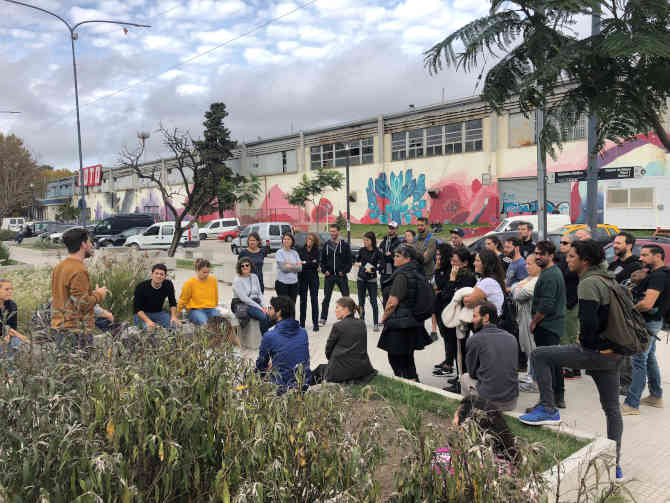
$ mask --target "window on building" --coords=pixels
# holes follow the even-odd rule
[[[286,173],[287,171],[287,153],[286,151],[282,151],[282,173]]]
[[[628,208],[628,189],[609,189],[607,192],[607,204],[608,208]]]
[[[436,126],[434,127],[427,128],[426,133],[426,156],[428,157],[442,155],[443,151],[443,126]]]
[[[468,152],[483,151],[483,130],[482,119],[481,119],[466,121],[465,124],[465,151]]]
[[[575,121],[574,117],[562,124],[561,131],[562,141],[574,141],[586,138],[587,120],[585,115],[580,115]]]
[[[320,167],[346,167],[348,155],[350,166],[356,166],[362,164],[368,164],[374,162],[373,145],[373,137],[344,142],[311,147],[310,153],[311,165],[312,169],[316,169]]]
[[[452,154],[461,153],[463,150],[463,142],[462,138],[463,134],[462,128],[462,123],[455,124],[449,124],[445,126],[445,154]]]
[[[366,138],[361,141],[362,156],[361,161],[362,164],[368,164],[373,163],[374,159],[374,146],[373,139],[371,136],[370,138]]]
[[[406,153],[406,132],[400,132],[396,133],[392,133],[392,160],[394,161],[403,160],[407,158]]]
[[[424,129],[416,129],[408,132],[408,159],[422,158],[424,155]]]
[[[347,156],[351,157],[351,155],[348,151],[349,149],[349,145],[345,143],[335,143],[335,167],[341,167],[346,166]]]
[[[629,208],[653,208],[654,204],[654,188],[631,188],[629,196]]]

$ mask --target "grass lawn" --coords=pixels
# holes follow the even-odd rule
[[[388,233],[388,226],[384,224],[355,224],[351,223],[351,234],[352,238],[361,239],[366,232],[371,231],[375,233],[378,242]],[[487,224],[466,224],[462,225],[450,224],[444,224],[442,232],[436,235],[444,240],[450,238],[450,230],[456,227],[465,228],[475,228],[487,226]],[[416,230],[416,225],[400,225],[398,229],[398,234],[401,235],[408,229]],[[346,238],[346,229],[343,229],[340,234]]]
[[[5,266],[18,265],[23,263],[12,259],[10,259],[0,262],[0,266]]]
[[[430,392],[384,376],[377,375],[370,384],[371,389],[392,404],[411,406],[423,411],[446,417],[452,417],[458,405],[458,401],[449,399],[435,393]],[[514,434],[531,442],[543,444],[546,451],[543,457],[543,469],[547,469],[555,463],[554,457],[564,459],[589,443],[587,440],[580,439],[545,428],[526,426],[515,418],[506,416],[507,423]],[[364,388],[358,387],[358,392],[364,392]]]

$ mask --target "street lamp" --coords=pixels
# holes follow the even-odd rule
[[[10,3],[38,10],[55,17],[65,24],[70,32],[73,68],[75,97],[77,131],[78,143],[79,165],[80,197],[80,225],[85,227],[87,218],[85,194],[82,152],[78,90],[76,62],[74,41],[78,39],[78,35],[75,30],[83,24],[98,23],[114,24],[123,26],[146,27],[151,27],[147,25],[133,23],[108,20],[89,20],[80,22],[74,25],[70,25],[67,21],[55,13],[39,7],[15,0],[3,0]]]
[[[350,147],[350,143],[346,143],[346,200],[347,222],[347,240],[349,247],[351,244],[350,219]]]
[[[35,220],[34,215],[34,204],[35,200],[34,193],[34,183],[30,183],[29,185],[31,194],[31,209],[30,216],[31,220]]]

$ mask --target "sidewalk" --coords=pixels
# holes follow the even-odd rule
[[[670,436],[666,431],[670,421],[670,402],[668,408],[660,409],[641,406],[641,416],[624,416],[624,427],[621,462],[627,480],[635,479],[626,485],[638,501],[648,503],[670,503]],[[605,417],[600,405],[596,388],[591,377],[584,375],[579,379],[565,382],[567,408],[561,411],[562,420],[568,427],[606,437]],[[432,376],[433,365],[444,359],[444,345],[441,339],[416,354],[416,364],[421,381],[430,386],[441,388],[447,385],[446,379]],[[337,290],[332,296],[328,317],[328,323],[317,332],[312,331],[311,320],[307,326],[310,342],[311,366],[326,363],[325,346],[332,325],[336,320],[334,314],[335,301],[341,296]],[[372,312],[368,301],[366,308],[368,331],[368,350],[373,366],[383,373],[392,374],[386,353],[376,347],[380,334],[372,331]],[[35,250],[11,247],[12,258],[33,265],[52,265],[58,262],[58,257]],[[657,342],[657,355],[662,372],[664,387],[670,391],[670,346],[666,341],[665,333],[661,332],[662,340]],[[175,289],[178,295],[184,282],[195,274],[190,270],[178,269],[174,272]],[[537,402],[539,394],[520,393],[517,412],[523,412],[525,408]],[[219,303],[229,306],[232,298],[232,286],[219,282]],[[266,304],[274,294],[274,290],[268,288],[265,293]],[[380,318],[383,309],[379,305]],[[323,294],[321,290],[319,296],[321,301]]]

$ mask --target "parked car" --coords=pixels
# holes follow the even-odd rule
[[[603,244],[613,241],[614,237],[621,231],[617,226],[606,224],[597,224],[597,228],[592,233],[593,239],[597,241],[603,242]],[[563,226],[560,230],[561,233],[565,235],[567,234],[573,236],[578,230],[587,228],[586,224],[571,224]]]
[[[44,233],[49,231],[49,226],[61,225],[61,223],[56,221],[37,221],[32,224],[33,234],[39,236]],[[55,231],[50,231],[53,232]]]
[[[2,230],[17,231],[18,232],[25,224],[25,218],[21,217],[12,217],[10,218],[3,218],[1,224]]]
[[[105,236],[100,238],[96,237],[93,243],[98,247],[119,246],[123,246],[128,238],[135,235],[142,233],[147,227],[133,227],[135,228],[128,229],[118,234],[110,236]]]
[[[227,230],[225,231],[220,233],[217,237],[218,240],[221,240],[227,242],[231,242],[234,238],[238,237],[240,233],[239,228],[233,228],[235,229]]]
[[[670,237],[656,236],[645,237],[637,238],[632,250],[633,255],[639,257],[642,246],[651,244],[660,246],[665,251],[665,265],[670,267]],[[609,264],[616,259],[614,252],[613,245],[610,241],[604,248],[606,259]]]
[[[277,251],[282,246],[282,236],[287,233],[294,233],[293,227],[290,222],[260,222],[247,225],[240,233],[240,235],[231,242],[232,253],[237,254],[239,249],[247,247],[247,241],[248,235],[252,232],[257,232],[261,239],[260,246],[268,247],[273,252]]]
[[[209,238],[213,238],[224,232],[236,230],[239,225],[239,220],[236,218],[225,218],[223,219],[217,219],[209,222],[200,229],[200,239],[205,240]]]
[[[538,215],[517,215],[519,216],[508,217],[504,218],[496,228],[488,234],[503,232],[516,231],[522,222],[526,222],[532,224],[534,229],[538,228]],[[561,214],[547,214],[547,228],[548,232],[555,232],[560,228],[571,223],[570,216]]]
[[[80,228],[81,226],[69,224],[65,224],[61,230],[49,234],[48,239],[53,243],[59,243],[62,239],[62,235],[67,231],[74,228]]]
[[[147,228],[155,223],[155,218],[153,214],[133,213],[126,214],[117,214],[103,219],[95,228],[93,232],[95,238],[100,239],[111,236],[117,235],[129,229],[133,228],[142,227]]]
[[[175,222],[160,222],[150,226],[142,233],[131,236],[126,239],[125,245],[137,249],[146,249],[150,248],[167,249],[170,247],[175,230]],[[198,226],[195,223],[192,227],[184,231],[180,240],[179,246],[190,247],[199,247],[200,243]]]

